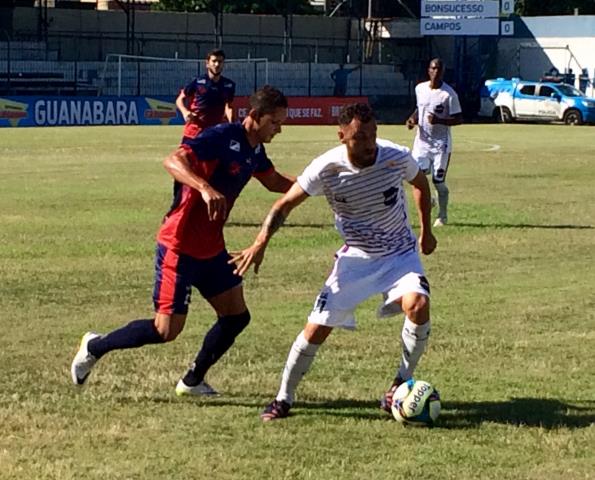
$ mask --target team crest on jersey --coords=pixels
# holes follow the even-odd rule
[[[231,140],[230,143],[229,148],[234,151],[239,152],[240,150],[240,144],[239,142],[235,140]]]
[[[205,86],[199,85],[197,89],[198,93],[201,95],[205,94],[207,92],[207,88]]]
[[[233,161],[229,166],[228,171],[231,175],[235,175],[234,176],[239,174],[241,170],[241,166],[240,165],[237,161]]]

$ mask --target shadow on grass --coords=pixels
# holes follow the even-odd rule
[[[574,404],[554,399],[524,398],[515,398],[504,401],[457,402],[442,401],[442,412],[435,428],[454,429],[478,428],[485,423],[496,423],[517,426],[536,427],[548,429],[563,428],[585,428],[595,424],[595,401],[578,402]],[[324,400],[316,401],[297,402],[292,410],[292,416],[333,416],[357,419],[387,421],[391,417],[380,409],[378,400]],[[244,394],[236,396],[232,394],[218,397],[203,398],[147,397],[147,400],[158,403],[193,403],[200,407],[244,407],[262,409],[269,402],[256,398],[248,400]],[[132,399],[120,399],[120,403],[129,403]]]
[[[523,398],[514,398],[506,401],[488,402],[442,402],[442,414],[439,421],[439,427],[446,428],[465,428],[476,427],[486,422],[490,422],[520,426],[537,427],[549,429],[562,427],[571,428],[585,428],[595,423],[595,402],[583,402],[579,405],[566,403],[555,399]]]
[[[442,412],[437,427],[449,429],[466,428],[476,428],[487,422],[520,426],[537,427],[549,429],[564,427],[569,428],[584,428],[595,424],[595,402],[583,402],[579,405],[566,403],[555,399],[521,398],[514,398],[506,401],[490,402],[442,402]],[[385,420],[389,417],[379,409],[377,401],[342,400],[336,401],[296,403],[295,414],[317,415],[324,414],[374,420]]]
[[[476,428],[487,422],[517,426],[538,427],[548,429],[561,428],[584,428],[595,424],[595,402],[581,402],[581,404],[572,404],[553,399],[523,398],[514,398],[509,400],[492,402],[442,402],[442,415],[438,422],[437,428],[455,429]],[[329,415],[360,419],[385,421],[390,418],[386,413],[380,410],[378,401],[346,400],[331,400],[319,402],[297,402],[292,412],[296,415]]]
[[[560,230],[569,229],[594,229],[595,227],[591,225],[558,224],[548,225],[528,224],[522,223],[518,224],[502,223],[471,223],[455,222],[451,223],[449,222],[448,226],[451,227],[484,228],[503,229],[562,229]]]

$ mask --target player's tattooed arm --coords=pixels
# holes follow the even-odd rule
[[[262,229],[265,234],[268,239],[285,223],[286,217],[282,211],[277,209],[272,209],[269,213],[263,222]]]

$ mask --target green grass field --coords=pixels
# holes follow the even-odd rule
[[[275,394],[288,349],[301,327],[341,243],[323,199],[313,198],[295,211],[271,244],[259,276],[247,275],[244,289],[254,320],[229,353],[209,372],[208,381],[224,394],[215,400],[177,399],[173,387],[193,357],[214,316],[196,292],[185,332],[172,344],[113,353],[100,361],[83,392],[70,385],[69,366],[84,331],[106,332],[132,319],[151,316],[154,234],[171,200],[171,180],[160,164],[182,135],[179,127],[97,127],[0,130],[0,307],[3,328],[0,343],[0,479],[422,479],[595,479],[595,130],[590,127],[512,125],[465,125],[454,129],[455,149],[449,175],[451,194],[450,225],[437,231],[438,249],[424,261],[432,287],[433,336],[416,376],[433,382],[441,391],[443,412],[434,430],[405,428],[377,409],[377,401],[389,384],[399,359],[402,320],[376,320],[377,297],[358,309],[358,331],[333,333],[300,387],[293,414],[288,420],[262,425],[257,414]],[[336,143],[335,127],[289,127],[266,149],[281,170],[296,174],[315,156]],[[249,245],[275,196],[251,181],[232,213],[226,235],[230,250]],[[401,126],[380,127],[380,136],[411,146],[413,134]]]

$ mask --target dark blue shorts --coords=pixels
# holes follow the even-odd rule
[[[195,286],[204,298],[209,299],[242,283],[242,277],[233,273],[235,266],[227,263],[231,257],[225,249],[216,256],[208,259],[198,259],[176,252],[158,243],[155,258],[155,280],[153,296],[154,307],[157,313],[170,314],[187,314],[191,296],[191,287]]]

